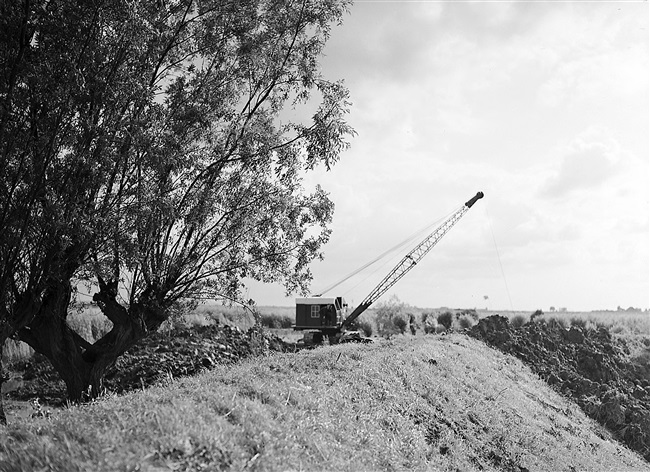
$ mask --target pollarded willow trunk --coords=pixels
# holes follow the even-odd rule
[[[157,304],[147,300],[131,305],[128,309],[116,302],[116,292],[111,286],[100,281],[100,292],[93,297],[113,325],[112,329],[96,342],[90,343],[68,326],[66,319],[72,292],[70,284],[60,284],[49,291],[48,296],[39,313],[28,327],[20,331],[20,338],[35,350],[48,358],[65,383],[69,400],[75,402],[97,397],[103,390],[102,385],[105,374],[121,355],[151,332],[156,330],[166,318],[163,311]]]
[[[30,324],[19,331],[19,337],[36,351],[47,358],[66,384],[68,394],[71,400],[79,400],[86,386],[84,379],[87,376],[86,372],[91,368],[83,360],[83,345],[80,345],[81,338],[67,324],[67,316],[72,294],[71,282],[51,281],[43,296],[43,301],[38,312]]]

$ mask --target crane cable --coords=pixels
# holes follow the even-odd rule
[[[375,263],[384,258],[389,254],[394,252],[410,243],[423,233],[438,225],[442,221],[447,219],[452,214],[458,211],[459,207],[458,208],[444,216],[435,220],[414,232],[405,239],[381,254],[344,277],[344,278],[327,287],[319,293],[321,294],[314,296],[321,296],[340,285]],[[357,286],[364,281],[362,279]]]
[[[486,215],[488,221],[488,225],[490,229],[498,262],[504,284],[509,301],[511,310],[514,312],[514,309],[509,289],[507,281],[501,260],[500,255],[497,244],[490,217],[488,211],[488,206],[487,204],[484,206]]]

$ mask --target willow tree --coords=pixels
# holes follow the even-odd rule
[[[324,79],[317,63],[332,26],[340,22],[349,5],[346,0],[258,1],[117,1],[26,1],[3,5],[6,25],[4,59],[11,66],[3,77],[0,143],[6,160],[17,178],[3,178],[2,203],[26,221],[27,229],[20,234],[11,216],[1,222],[15,237],[2,243],[2,251],[15,253],[22,273],[3,259],[3,337],[14,333],[49,359],[65,381],[71,400],[99,393],[104,373],[126,349],[162,325],[178,302],[201,296],[239,298],[246,278],[283,283],[288,292],[305,291],[311,279],[309,265],[328,238],[333,205],[322,188],[306,189],[302,176],[318,166],[332,167],[354,133],[344,120],[349,104],[343,83]],[[77,282],[85,280],[97,287],[93,299],[112,323],[112,329],[95,343],[80,336],[65,322]],[[305,121],[288,120],[283,110],[315,103],[312,116]],[[17,190],[34,192],[29,208],[21,210]]]

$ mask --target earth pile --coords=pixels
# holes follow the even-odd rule
[[[518,328],[513,327],[505,317],[496,315],[482,319],[469,330],[469,335],[481,340],[505,353],[516,356],[529,365],[538,375],[563,394],[577,403],[585,413],[609,429],[617,439],[650,460],[650,382],[645,367],[634,362],[629,356],[630,352],[624,340],[614,340],[607,328],[585,329],[574,326],[568,329],[553,320],[546,322],[530,322]]]
[[[119,393],[147,387],[167,378],[171,378],[192,375],[220,364],[229,364],[250,356],[262,354],[271,351],[284,351],[289,348],[280,338],[259,327],[253,327],[246,331],[229,325],[216,325],[185,327],[153,333],[126,352],[106,374],[104,384],[107,391]],[[37,354],[23,366],[22,385],[17,389],[9,393],[12,398],[22,400],[30,400],[39,397],[42,402],[55,405],[65,402],[65,386],[47,359],[43,356]]]

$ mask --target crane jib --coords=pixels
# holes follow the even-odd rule
[[[353,311],[341,324],[340,329],[343,330],[347,327],[357,318],[373,303],[387,291],[421,260],[435,245],[462,217],[478,200],[484,197],[484,192],[477,192],[477,194],[468,201],[404,257],[358,306]]]
[[[484,197],[484,193],[482,192],[477,192],[477,194],[471,199],[467,202],[466,201],[465,206],[469,209],[477,200],[482,198]]]

